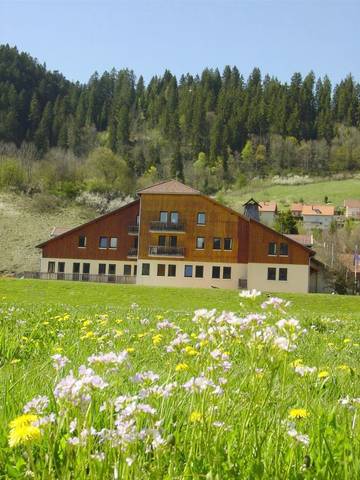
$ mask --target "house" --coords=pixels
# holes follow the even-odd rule
[[[359,219],[360,221],[360,200],[356,199],[350,199],[344,201],[345,213],[345,217],[348,218]]]
[[[304,227],[307,229],[319,228],[320,229],[328,229],[333,221],[335,220],[335,207],[332,205],[310,205],[304,204],[296,203],[291,206],[291,210],[292,214],[295,218],[302,218]]]
[[[208,287],[236,289],[240,287],[271,292],[309,292],[310,262],[314,253],[311,249],[277,232],[257,221],[220,204],[213,199],[175,180],[157,183],[138,192],[138,198],[129,204],[52,238],[38,245],[42,252],[39,278],[104,281],[118,283],[132,283],[155,286]]]
[[[277,203],[273,201],[263,201],[259,203],[260,221],[265,224],[269,226],[273,226],[274,225],[275,217],[277,213]]]

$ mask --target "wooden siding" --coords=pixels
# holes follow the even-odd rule
[[[134,246],[134,239],[137,237],[128,234],[128,226],[136,224],[136,217],[139,212],[139,202],[135,202],[86,224],[57,238],[52,239],[42,247],[44,258],[62,258],[81,259],[102,260],[106,261],[111,260],[120,260],[127,259],[128,250]],[[99,249],[99,236],[118,237],[118,244],[117,249]],[[86,248],[78,248],[78,240],[80,235],[87,236],[87,244]]]
[[[260,263],[283,264],[299,264],[308,265],[310,252],[296,242],[290,240],[267,227],[254,221],[250,221],[249,236],[249,263]],[[288,256],[279,256],[279,243],[288,243]],[[270,242],[275,242],[277,245],[277,254],[273,256],[268,255],[268,246]]]
[[[158,245],[159,235],[169,236],[177,235],[177,246],[185,248],[185,259],[190,261],[220,262],[235,263],[239,261],[247,263],[247,234],[248,222],[235,213],[206,197],[201,195],[169,195],[143,194],[141,197],[140,244],[139,259],[155,258],[148,255],[149,246]],[[152,221],[158,221],[160,217],[160,210],[169,212],[175,211],[179,213],[179,223],[185,223],[185,233],[168,232],[164,233],[154,233],[150,231],[150,225]],[[196,249],[196,237],[205,237],[205,247],[202,251]],[[206,225],[197,225],[197,212],[204,212],[206,216]],[[213,250],[213,237],[221,237],[222,245],[221,250]],[[224,238],[232,238],[232,250],[228,251],[223,248]],[[184,259],[173,257],[173,261]]]

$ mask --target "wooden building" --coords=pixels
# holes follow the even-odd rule
[[[195,287],[246,288],[272,292],[309,292],[310,261],[315,252],[305,246],[248,217],[220,204],[211,198],[175,180],[170,180],[153,185],[138,192],[138,200],[85,224],[52,237],[38,246],[42,251],[40,276],[59,279],[90,280],[151,285]]]

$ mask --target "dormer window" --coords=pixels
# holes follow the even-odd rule
[[[286,243],[280,243],[280,256],[288,256],[288,244]]]
[[[78,247],[81,248],[85,248],[87,245],[87,237],[83,235],[80,235],[78,239]]]
[[[275,242],[270,242],[268,245],[268,255],[273,256],[275,256],[277,252],[277,248],[276,248],[277,246]]]

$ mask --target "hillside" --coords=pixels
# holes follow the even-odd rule
[[[4,273],[19,272],[27,270],[37,270],[39,267],[39,251],[34,247],[39,243],[49,237],[49,234],[53,226],[65,226],[72,227],[82,223],[92,218],[96,215],[93,210],[75,205],[68,205],[65,207],[60,207],[48,212],[40,212],[37,207],[35,200],[28,197],[8,194],[0,194],[0,274]]]
[[[253,197],[258,201],[267,201],[272,200],[276,201],[281,209],[286,209],[292,203],[302,200],[307,203],[324,203],[325,196],[328,196],[328,201],[338,207],[343,207],[344,199],[353,198],[360,198],[360,175],[356,175],[352,178],[339,180],[333,179],[329,179],[318,181],[314,178],[311,183],[300,185],[274,185],[270,180],[262,182],[251,182],[245,187],[241,189],[235,189],[222,195],[223,200],[232,207],[240,211],[244,202]]]

